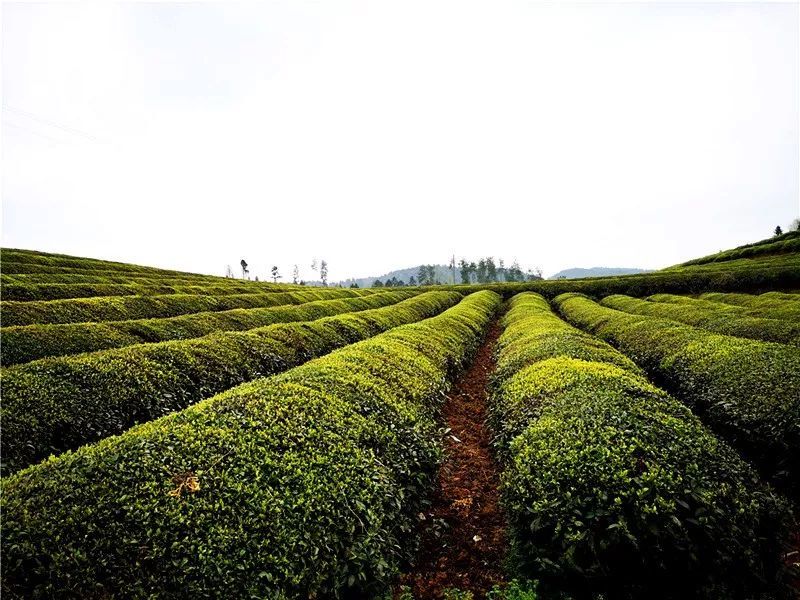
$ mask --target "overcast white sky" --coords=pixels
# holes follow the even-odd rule
[[[776,223],[785,226],[800,213],[798,4],[538,4],[530,2],[302,2],[290,0],[253,4],[4,4],[2,18],[2,244],[219,274],[244,257],[261,277],[276,263],[286,276],[296,261],[308,279],[312,257],[328,259],[332,280],[465,256],[494,255],[552,272],[572,266],[632,266],[656,268],[771,235]]]

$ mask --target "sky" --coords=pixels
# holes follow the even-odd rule
[[[310,280],[312,258],[328,261],[331,280],[382,274],[392,269],[489,255],[552,273],[564,268],[600,266],[658,268],[770,236],[776,224],[786,228],[800,213],[800,25],[797,3],[544,4],[529,1],[311,2],[279,0],[261,3],[3,3],[2,13],[2,245],[217,274],[244,258],[262,279],[275,264],[286,279],[295,263]]]

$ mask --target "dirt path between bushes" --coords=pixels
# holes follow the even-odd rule
[[[445,437],[445,455],[430,508],[421,520],[422,536],[420,551],[414,566],[400,578],[398,587],[409,586],[416,600],[443,598],[443,591],[450,588],[473,592],[475,599],[484,598],[486,592],[504,579],[502,567],[506,549],[505,522],[499,506],[499,474],[490,446],[491,435],[485,423],[487,406],[486,384],[495,366],[493,351],[502,329],[496,320],[490,326],[485,339],[472,364],[456,381],[444,404],[443,419],[450,431]]]

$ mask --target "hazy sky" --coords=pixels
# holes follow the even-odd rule
[[[769,236],[777,223],[785,227],[800,213],[798,4],[538,4],[531,2],[301,2],[293,0],[251,4],[4,4],[2,18],[2,244],[219,274],[244,257],[261,277],[276,263],[287,277],[295,261],[309,278],[312,257],[328,259],[331,280],[464,256],[494,255],[552,272],[571,266],[632,266],[655,268]]]

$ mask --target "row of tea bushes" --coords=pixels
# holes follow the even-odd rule
[[[701,294],[700,299],[716,302],[721,304],[746,308],[750,314],[769,318],[800,322],[800,296],[790,294],[771,292],[757,295],[738,293],[712,293]]]
[[[196,598],[340,598],[379,597],[414,546],[415,526],[437,469],[441,451],[437,420],[449,380],[475,350],[500,300],[496,294],[480,291],[436,317],[389,331],[277,376],[248,383],[190,408],[32,467],[2,480],[3,546],[3,591],[10,598],[57,597]]]
[[[509,521],[512,545],[512,563],[520,577],[541,579],[580,594],[605,593],[610,598],[636,597],[751,598],[777,591],[782,584],[781,543],[787,536],[788,511],[784,503],[756,479],[756,473],[726,444],[709,432],[685,406],[648,382],[632,362],[610,346],[562,322],[539,295],[521,294],[511,299],[499,345],[497,375],[494,379],[490,423],[496,431],[503,468],[502,494]]]
[[[389,292],[339,299],[314,301],[295,305],[284,305],[273,307],[192,313],[171,318],[59,324],[44,324],[4,327],[0,331],[3,343],[0,347],[0,364],[6,366],[28,362],[47,357],[63,356],[140,344],[199,337],[218,331],[239,331],[261,327],[276,323],[311,320],[342,313],[385,306],[421,293],[417,291],[400,290]]]
[[[243,382],[282,371],[337,348],[371,336],[391,328],[435,315],[456,303],[462,297],[456,292],[429,292],[389,306],[310,321],[272,325],[243,332],[219,332],[195,339],[139,345],[73,356],[45,359],[6,368],[2,372],[3,403],[0,407],[3,434],[0,443],[4,465],[8,471],[19,469],[48,455],[119,433],[137,422],[144,422],[185,407]]]
[[[0,252],[4,272],[15,273],[14,267],[25,265],[33,268],[75,270],[91,270],[110,271],[122,274],[154,274],[158,276],[201,277],[208,277],[202,275],[186,272],[105,260],[27,250],[3,248]]]
[[[772,254],[778,254],[792,252],[800,252],[800,232],[789,232],[776,238],[767,239],[757,243],[749,244],[725,251],[692,260],[682,264],[682,266],[688,266],[728,261],[736,259],[747,258]]]
[[[281,292],[290,291],[292,286],[258,283],[249,284],[234,280],[229,283],[199,284],[181,284],[166,280],[166,283],[148,284],[144,285],[132,282],[124,283],[67,283],[3,284],[0,293],[4,301],[34,301],[111,296],[128,296],[141,295],[148,296],[178,294],[215,296],[235,294]],[[295,289],[303,289],[298,286],[294,286]]]
[[[161,276],[153,273],[124,273],[102,274],[68,273],[18,273],[12,274],[4,273],[0,274],[0,285],[21,284],[27,285],[34,284],[131,284],[135,283],[141,285],[213,285],[238,284],[259,286],[260,282],[215,276],[189,276],[165,275]]]
[[[736,310],[731,310],[719,304],[693,300],[682,304],[642,300],[622,295],[611,295],[601,301],[601,305],[628,313],[653,316],[677,321],[705,329],[716,333],[758,340],[800,345],[800,323],[765,318],[753,317]]]
[[[768,308],[756,308],[743,305],[722,302],[707,298],[668,294],[654,294],[646,299],[653,302],[673,304],[673,305],[692,306],[708,310],[723,311],[732,315],[761,319],[770,319],[774,321],[790,321],[793,315],[782,314],[781,307],[776,308],[774,313]],[[750,294],[727,293],[718,295],[718,298],[725,297],[743,297],[751,298],[758,297]],[[795,310],[790,305],[789,312]]]
[[[760,465],[766,475],[792,493],[798,493],[800,477],[800,347],[721,335],[672,321],[647,316],[633,315],[602,306],[580,295],[566,294],[555,299],[558,308],[569,321],[611,343],[631,358],[663,386],[694,409],[716,431]]]
[[[158,296],[112,296],[42,301],[18,302],[11,301],[2,303],[2,322],[4,326],[37,324],[127,320],[134,319],[168,317],[206,311],[219,311],[240,308],[252,308],[302,303],[317,300],[362,296],[370,294],[373,290],[365,290],[334,288],[319,288],[288,292],[253,293],[212,296],[178,294]]]

